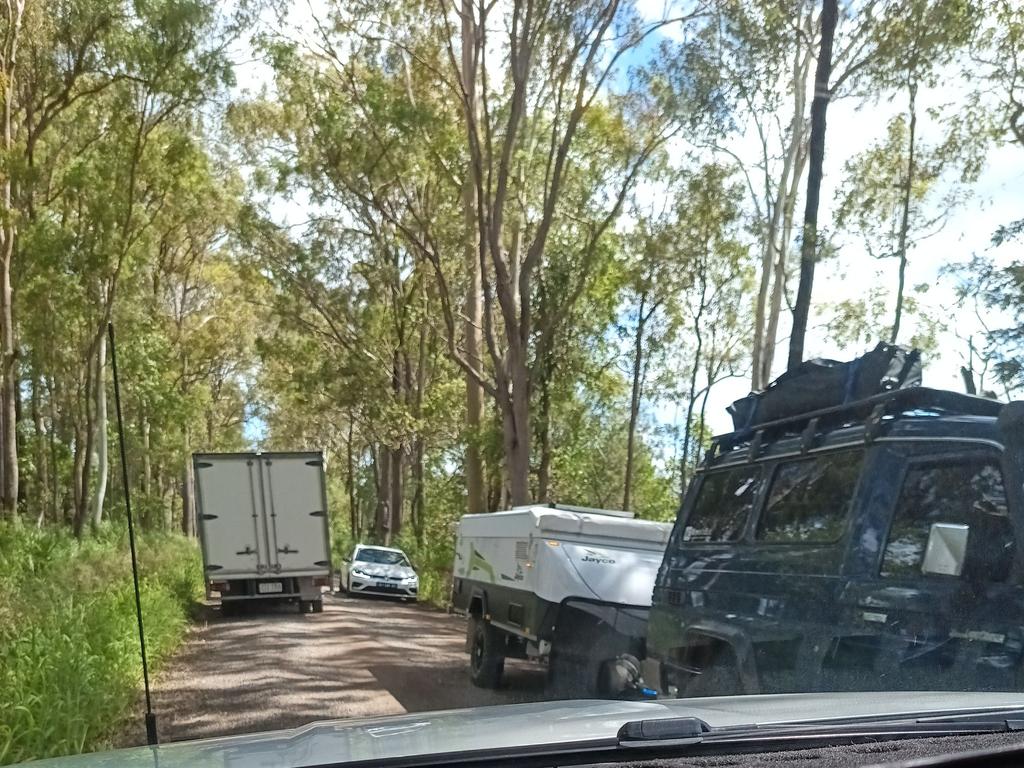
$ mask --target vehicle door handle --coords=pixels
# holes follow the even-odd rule
[[[252,549],[251,545],[247,545],[245,549],[241,551],[236,552],[236,555],[252,555],[257,553]]]
[[[298,553],[298,550],[292,548],[287,544],[282,548],[278,547],[277,552],[281,554],[293,554]]]

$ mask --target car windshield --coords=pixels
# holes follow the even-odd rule
[[[354,562],[361,563],[409,566],[410,564],[408,559],[403,553],[394,551],[372,548],[366,548],[356,551],[354,558]]]
[[[465,749],[549,738],[614,738],[626,719],[680,713],[717,725],[968,706],[1024,699],[1024,0],[15,0],[0,7],[0,765],[114,748],[256,735],[280,730],[281,762],[435,763],[418,752],[456,738]],[[211,763],[250,763],[218,741]]]

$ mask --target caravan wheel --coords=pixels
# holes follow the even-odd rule
[[[470,665],[471,679],[474,685],[484,688],[497,688],[500,684],[503,671],[505,657],[501,651],[504,646],[501,632],[480,617],[474,616],[469,621],[468,630],[470,637]]]

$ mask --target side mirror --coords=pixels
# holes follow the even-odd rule
[[[970,532],[970,527],[962,524],[942,523],[932,523],[930,530],[922,566],[922,573],[955,576],[961,576],[966,558],[968,537]]]

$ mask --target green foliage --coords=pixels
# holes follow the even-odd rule
[[[976,309],[983,308],[996,311],[999,322],[986,327],[983,336],[985,342],[982,355],[991,366],[995,381],[1007,397],[1024,387],[1024,264],[1017,259],[1005,265],[1000,265],[976,255],[971,261],[954,268],[960,280],[957,290],[960,300],[965,303],[974,302]]]
[[[888,334],[892,315],[892,294],[882,275],[877,275],[875,282],[864,295],[854,296],[840,301],[823,303],[820,310],[825,317],[825,331],[830,339],[844,349],[857,350],[867,350]],[[949,329],[947,323],[926,302],[929,285],[918,285],[905,296],[904,315],[914,332],[900,342],[922,350],[926,360],[931,355],[939,352],[938,345],[939,334]]]
[[[136,704],[141,675],[131,575],[126,537],[116,529],[103,527],[96,536],[80,543],[63,530],[30,528],[15,524],[0,524],[0,765],[109,747],[110,738]],[[151,670],[157,670],[184,637],[189,609],[202,593],[202,569],[196,545],[178,536],[147,534],[139,543],[143,611]]]
[[[888,123],[885,138],[860,155],[848,160],[845,166],[846,186],[838,195],[837,225],[856,234],[870,255],[876,258],[899,257],[898,247],[909,152],[908,118],[899,114]],[[909,248],[939,233],[950,213],[965,201],[969,184],[976,180],[983,155],[982,146],[976,137],[964,136],[959,126],[952,126],[940,145],[923,144],[919,137],[915,140],[913,178],[910,191],[910,226],[908,236]]]

